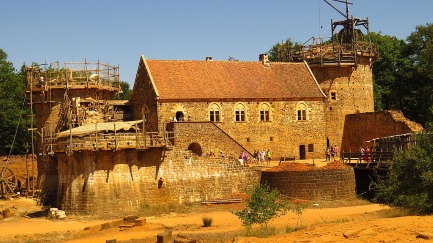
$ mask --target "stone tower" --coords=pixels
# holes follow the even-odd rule
[[[330,5],[346,18],[344,20],[335,22],[331,20],[332,30],[332,36],[331,41],[319,43],[313,37],[313,44],[308,46],[291,46],[287,43],[280,44],[278,52],[278,61],[290,61],[297,62],[304,61],[308,63],[323,91],[327,96],[325,100],[326,132],[326,140],[328,146],[336,145],[343,150],[342,145],[343,132],[346,115],[351,114],[370,112],[374,111],[373,81],[372,74],[372,64],[378,59],[378,46],[370,42],[369,35],[369,24],[368,19],[361,19],[349,17],[348,8],[348,3],[346,0],[346,15],[337,9],[325,0]],[[366,35],[356,26],[361,26],[365,27]]]

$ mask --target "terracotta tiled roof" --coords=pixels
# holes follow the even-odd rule
[[[322,98],[324,97],[314,78],[305,63],[270,63],[270,67],[266,67],[260,62],[222,61],[190,61],[168,60],[145,60],[149,69],[155,85],[161,100],[192,99],[287,99]]]

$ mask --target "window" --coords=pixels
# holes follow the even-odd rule
[[[220,117],[220,108],[218,104],[215,103],[211,104],[211,105],[209,109],[209,120],[213,122],[219,122],[221,120]]]
[[[270,121],[270,108],[268,104],[262,104],[260,107],[260,121]]]
[[[314,144],[308,144],[308,152],[314,152]]]
[[[305,103],[299,103],[297,106],[297,120],[300,121],[306,121],[307,119],[307,107]]]
[[[245,120],[245,110],[246,110],[244,105],[239,103],[235,107],[235,121],[238,122],[244,122]]]
[[[336,100],[336,92],[331,92],[330,94],[331,100]]]

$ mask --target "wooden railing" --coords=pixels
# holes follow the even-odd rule
[[[52,154],[57,152],[62,153],[73,153],[73,151],[80,151],[87,150],[91,151],[102,150],[111,150],[134,149],[141,150],[153,147],[166,147],[172,145],[170,141],[173,135],[170,133],[161,134],[157,132],[148,132],[143,135],[143,133],[136,133],[132,132],[128,133],[119,133],[114,133],[94,133],[81,137],[77,136],[71,137],[65,137],[56,139],[48,138],[44,138],[44,154]]]

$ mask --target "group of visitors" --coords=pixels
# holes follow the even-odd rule
[[[371,156],[371,150],[367,147],[364,149],[361,145],[360,148],[360,152],[362,160],[367,161],[365,162],[370,162]]]
[[[333,145],[335,146],[328,146],[325,151],[326,161],[326,162],[330,162],[331,160],[335,162],[338,157],[338,149],[337,145]]]
[[[272,153],[270,149],[266,150],[254,150],[253,155],[253,159],[251,162],[250,154],[246,151],[244,150],[240,152],[238,159],[241,164],[246,165],[251,164],[249,163],[262,164],[266,164],[270,165],[270,163],[272,159]],[[220,151],[218,157],[222,158],[226,156],[223,151]],[[215,153],[211,152],[207,154],[208,156],[215,157]],[[235,159],[232,153],[227,157],[234,159]],[[205,156],[204,153],[203,156]]]
[[[269,166],[272,159],[272,153],[270,149],[266,150],[268,151],[262,150],[254,150],[253,155],[253,163],[258,164],[263,164],[266,162]]]

